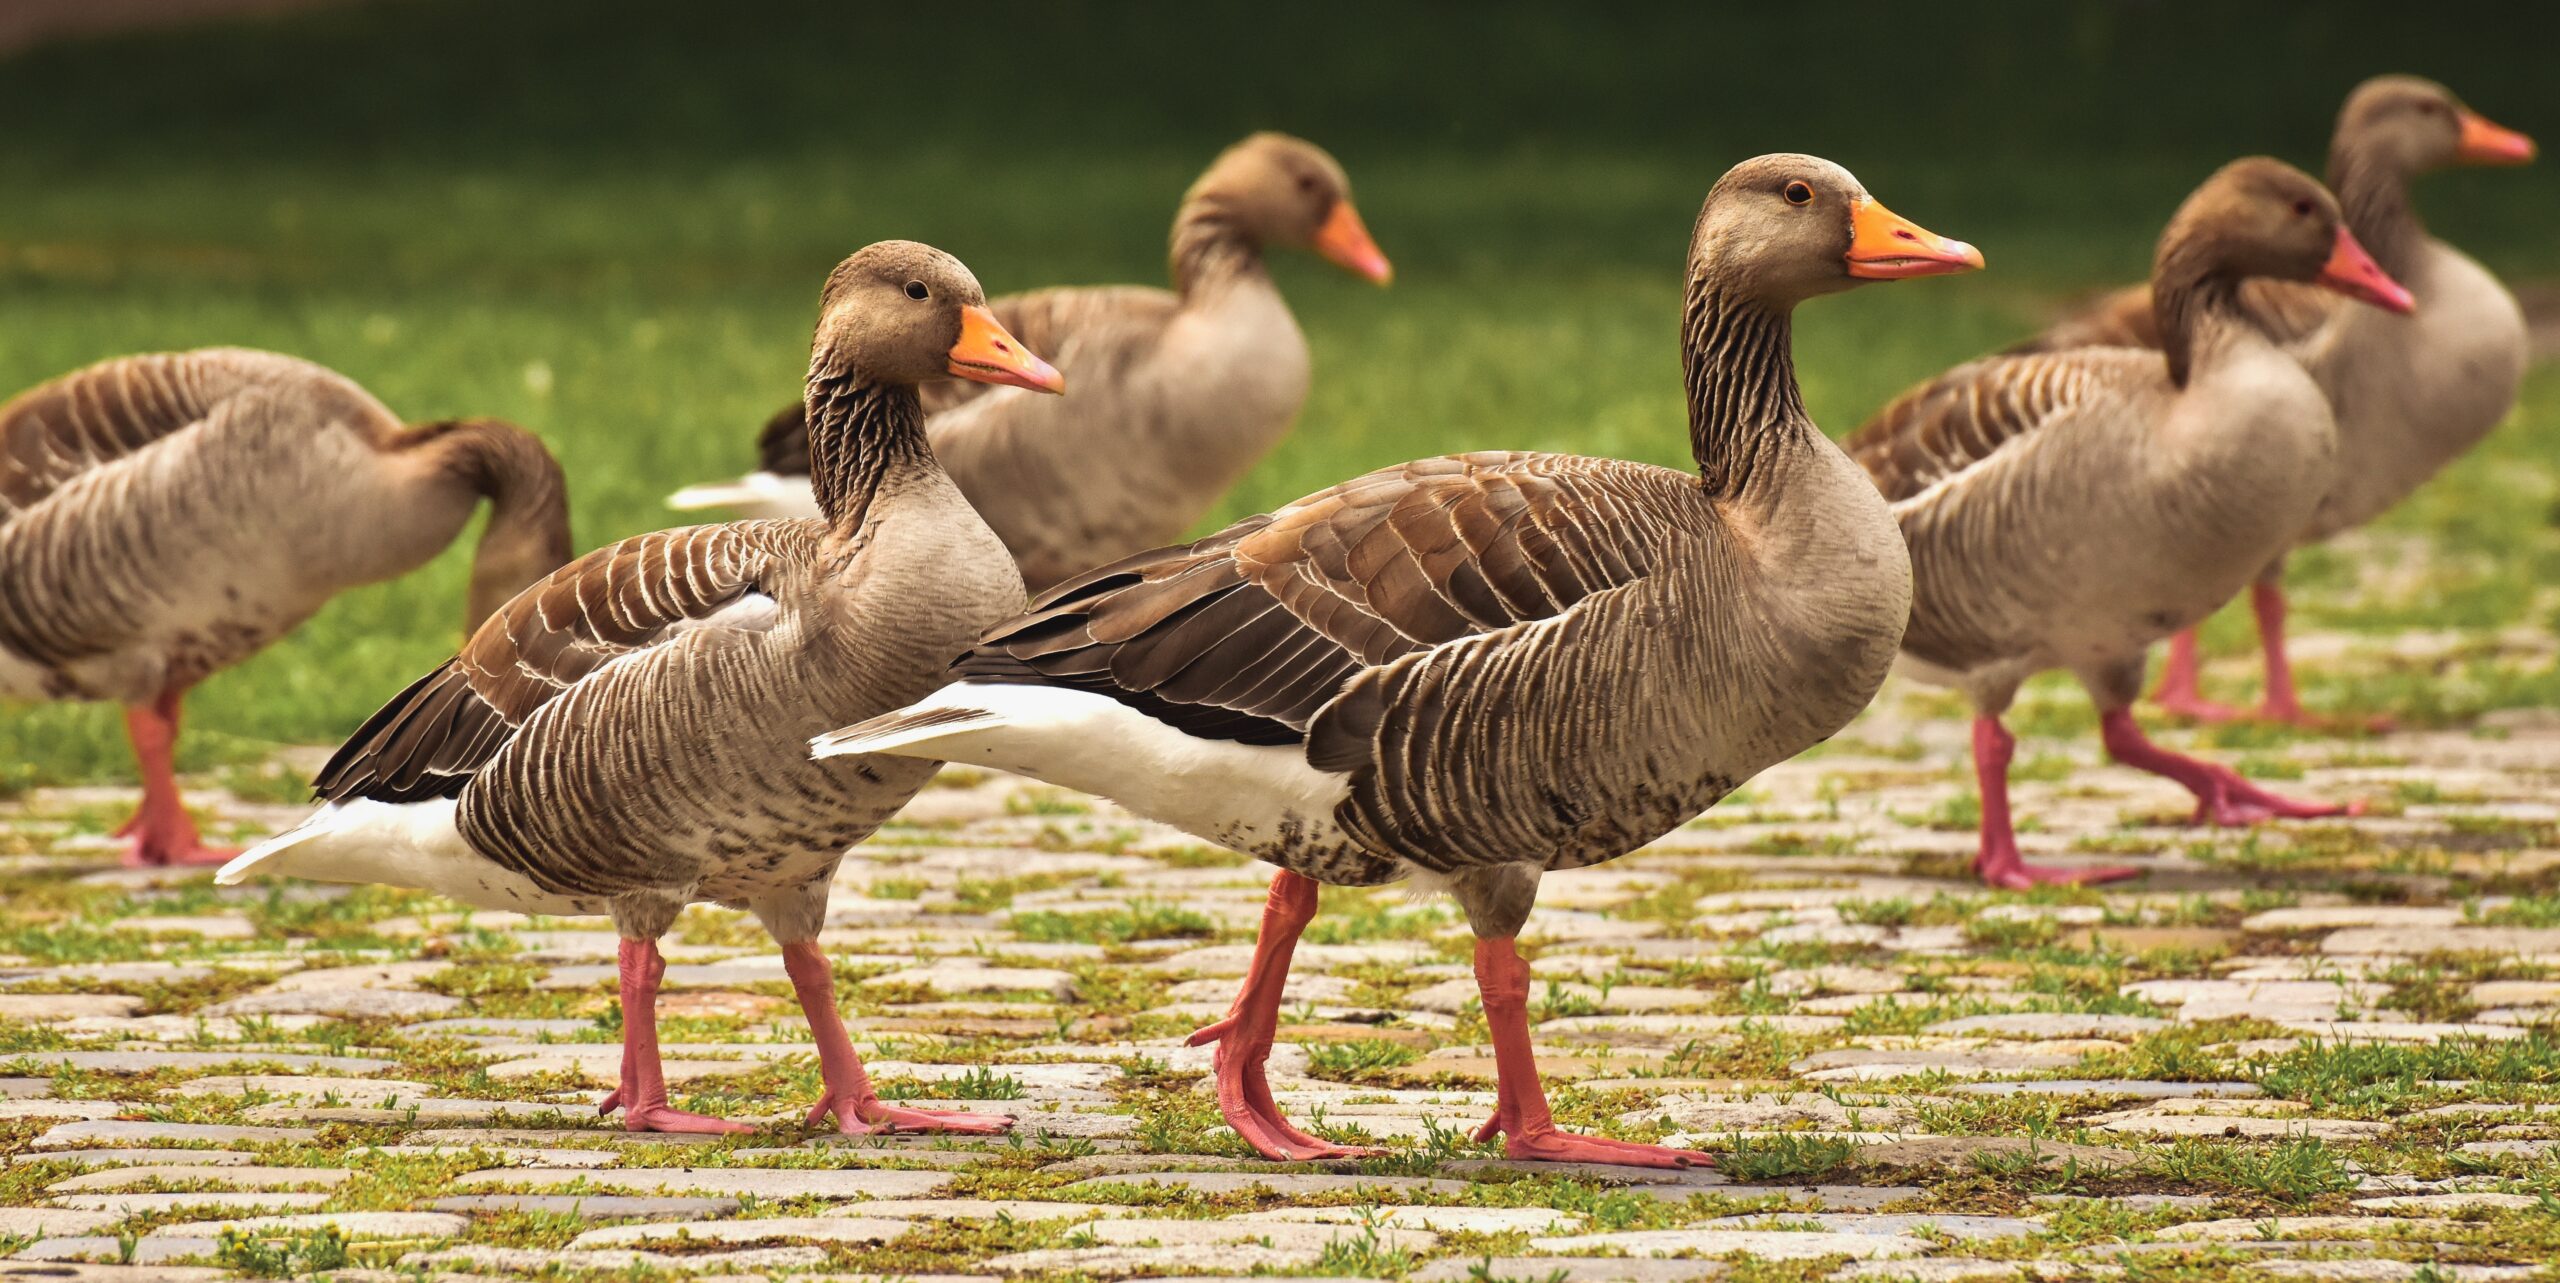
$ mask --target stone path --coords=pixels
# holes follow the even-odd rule
[[[2347,740],[2229,732],[2215,751],[2304,794],[2369,799],[2367,818],[2224,833],[2186,828],[2175,788],[2097,764],[2076,696],[2046,690],[2022,714],[2018,805],[2031,858],[2140,863],[2148,877],[2101,893],[1985,894],[1961,875],[1973,842],[1962,723],[1942,697],[1901,686],[1847,734],[1634,858],[1550,880],[1531,928],[1538,1042],[1567,1125],[1714,1150],[1719,1170],[1684,1173],[1513,1165],[1467,1139],[1489,1108],[1489,1062],[1455,914],[1396,894],[1330,893],[1297,970],[1273,1079],[1283,1107],[1318,1133],[1392,1146],[1390,1158],[1323,1166],[1258,1162],[1221,1125],[1187,1032],[1223,1011],[1246,957],[1265,872],[1089,800],[956,769],[844,865],[825,938],[874,1073],[892,1092],[1016,1116],[1013,1140],[851,1142],[798,1126],[817,1076],[776,955],[743,915],[697,908],[670,938],[663,1039],[680,1106],[763,1122],[755,1136],[718,1140],[625,1136],[593,1111],[615,1056],[611,934],[601,922],[466,913],[424,895],[286,884],[217,892],[202,877],[113,869],[105,836],[130,799],[113,789],[35,792],[0,810],[0,1279],[286,1277],[1136,1278],[1251,1273],[1483,1283],[1660,1283],[1696,1279],[2526,1279],[2560,1256],[2560,895],[2560,715],[2496,713],[2465,729]],[[301,813],[206,792],[195,800],[248,837]]]

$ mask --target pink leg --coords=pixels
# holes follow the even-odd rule
[[[2362,814],[2365,805],[2360,801],[2342,805],[2289,799],[2260,788],[2227,767],[2170,752],[2149,741],[2135,723],[2129,709],[2119,708],[2101,714],[2102,738],[2109,756],[2122,764],[2170,778],[2189,790],[2199,800],[2193,821],[2229,826],[2250,824],[2274,818],[2308,818]]]
[[[2307,711],[2300,702],[2290,665],[2286,642],[2287,602],[2280,582],[2263,578],[2252,586],[2252,605],[2260,635],[2265,671],[2265,697],[2254,715],[2259,720],[2312,729],[2337,729],[2337,720]],[[2364,728],[2377,732],[2390,730],[2390,718],[2367,718]]]
[[[669,1104],[657,1039],[656,998],[665,965],[654,940],[623,938],[619,946],[619,972],[624,1034],[619,1088],[600,1102],[599,1114],[610,1114],[616,1107],[624,1108],[624,1127],[635,1132],[740,1134],[754,1129],[744,1124],[674,1110]]]
[[[1008,1117],[894,1107],[883,1103],[876,1093],[859,1056],[851,1044],[835,1002],[831,966],[814,941],[794,941],[782,946],[786,969],[813,1032],[825,1087],[806,1119],[813,1126],[832,1115],[843,1135],[862,1135],[898,1131],[916,1131],[994,1134],[1009,1130],[1014,1121]]]
[[[122,863],[134,867],[222,864],[237,854],[236,849],[207,847],[184,805],[175,777],[174,750],[183,690],[173,689],[163,692],[150,707],[127,706],[125,720],[142,778],[142,799],[136,813],[116,834],[132,838]]]
[[[2160,682],[2151,697],[2165,711],[2175,716],[2203,722],[2227,722],[2246,716],[2241,710],[2206,699],[2201,692],[2199,643],[2196,628],[2190,628],[2176,634],[2172,639]]]
[[[1980,846],[1973,868],[1985,884],[2008,889],[2023,889],[2043,883],[2100,883],[2127,879],[2141,875],[2139,868],[2122,866],[2070,869],[2026,864],[2016,846],[2008,796],[2008,774],[2016,741],[1996,717],[1984,715],[1974,719],[1973,750],[1980,800]]]
[[[1221,1113],[1238,1134],[1263,1157],[1287,1161],[1357,1157],[1385,1152],[1377,1149],[1337,1145],[1295,1127],[1281,1115],[1267,1083],[1264,1066],[1274,1041],[1287,977],[1297,940],[1317,911],[1319,883],[1284,869],[1274,876],[1248,974],[1229,1016],[1194,1033],[1187,1041],[1192,1047],[1216,1042],[1215,1072]]]
[[[1568,1134],[1556,1128],[1536,1064],[1528,1032],[1527,1009],[1530,974],[1512,939],[1478,939],[1473,959],[1497,1067],[1497,1113],[1475,1134],[1479,1142],[1503,1134],[1507,1156],[1516,1160],[1581,1162],[1650,1167],[1713,1166],[1713,1157],[1705,1152]]]

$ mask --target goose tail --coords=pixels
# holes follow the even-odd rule
[[[815,737],[811,742],[812,757],[820,760],[860,754],[883,754],[940,760],[951,755],[948,750],[936,751],[936,744],[1004,724],[1003,716],[983,709],[925,704],[903,709]]]
[[[731,480],[695,485],[679,490],[666,499],[668,508],[679,511],[714,509],[733,509],[754,517],[796,517],[816,515],[816,505],[808,479],[761,471]]]

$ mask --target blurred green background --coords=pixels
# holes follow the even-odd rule
[[[1299,257],[1276,268],[1316,352],[1316,385],[1296,435],[1219,513],[1254,511],[1380,463],[1462,448],[1538,446],[1685,464],[1675,340],[1681,256],[1698,201],[1725,166],[1760,151],[1809,150],[1846,164],[1899,213],[1985,248],[1991,271],[1823,299],[1799,318],[1799,368],[1817,419],[1839,435],[1906,383],[2025,333],[2088,289],[2141,276],[2157,225],[2191,185],[2232,155],[2265,150],[2318,170],[2340,97],[2367,74],[2406,70],[2441,78],[2493,119],[2553,141],[2560,114],[2547,74],[2560,8],[2437,4],[1840,4],[1741,14],[1698,6],[1310,3],[1281,6],[873,5],[672,0],[379,0],[179,30],[58,42],[0,60],[0,386],[15,388],[116,353],[215,344],[269,346],[339,367],[411,419],[493,413],[540,431],[568,464],[580,547],[668,523],[663,494],[749,465],[752,428],[799,384],[818,283],[835,259],[872,239],[913,236],[955,251],[995,293],[1055,283],[1163,280],[1165,232],[1180,191],[1221,146],[1257,127],[1301,132],[1337,153],[1399,278],[1382,293]],[[331,742],[455,644],[466,543],[422,574],[345,597],[299,633],[196,695],[185,760],[203,766],[275,741]],[[2535,584],[2560,580],[2550,518],[2560,385],[2538,370],[2517,423],[2391,523],[2485,555],[2406,613],[2308,612],[2313,626],[2538,626]],[[2439,175],[2419,202],[2435,230],[2517,282],[2560,275],[2560,167]],[[24,781],[129,775],[113,709],[0,707],[0,758]],[[2346,702],[2405,704],[2416,692],[2356,691]],[[2246,647],[2246,630],[2218,624],[2216,649]]]

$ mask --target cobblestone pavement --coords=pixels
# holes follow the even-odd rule
[[[1446,903],[1330,891],[1300,957],[1273,1075],[1282,1106],[1318,1133],[1391,1145],[1389,1158],[1298,1166],[1253,1160],[1220,1122],[1187,1032],[1222,1012],[1244,965],[1267,871],[1076,796],[955,769],[843,866],[824,941],[883,1089],[1016,1116],[1009,1141],[845,1140],[798,1124],[818,1077],[774,948],[743,915],[696,908],[670,939],[663,1035],[678,1106],[765,1123],[752,1137],[629,1137],[594,1112],[616,1058],[610,932],[602,922],[473,913],[412,893],[283,884],[217,892],[202,875],[117,870],[105,834],[131,802],[120,790],[43,790],[8,803],[0,830],[0,1279],[286,1277],[1144,1277],[1247,1274],[1533,1283],[1816,1278],[2544,1279],[2560,1248],[2560,1059],[2546,1033],[2560,1006],[2560,715],[2495,713],[2465,728],[2352,739],[2171,732],[2303,794],[2369,799],[2366,818],[2235,831],[2188,829],[2175,787],[2098,763],[2077,695],[2045,688],[2021,711],[2018,804],[2029,858],[2140,863],[2147,877],[2103,892],[1984,893],[1962,875],[1974,838],[1962,719],[1942,697],[1899,685],[1851,731],[1633,858],[1550,879],[1527,937],[1539,977],[1534,1031],[1566,1125],[1714,1150],[1719,1169],[1677,1174],[1510,1164],[1468,1139],[1492,1099],[1462,928]],[[295,752],[261,802],[209,790],[194,799],[245,838],[297,819]],[[2304,650],[2392,664],[2479,640],[2309,638]]]

